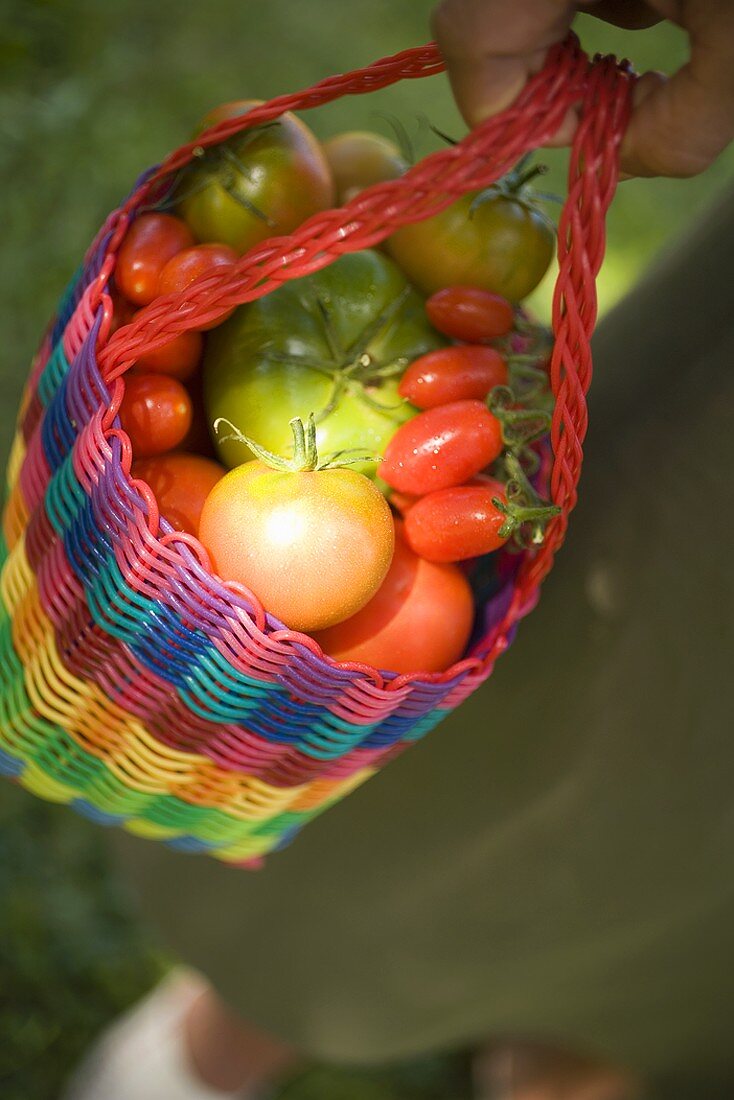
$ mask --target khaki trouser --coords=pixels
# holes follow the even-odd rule
[[[496,1034],[532,1035],[596,1050],[647,1074],[665,1096],[723,1097],[734,1082],[734,773],[733,558],[734,333],[730,265],[734,250],[734,201],[729,200],[604,323],[596,341],[596,369],[587,462],[568,541],[541,601],[487,685],[424,741],[315,823],[256,875],[120,835],[115,842],[139,889],[145,911],[185,960],[201,968],[240,1012],[316,1055],[338,1060],[381,1060]]]

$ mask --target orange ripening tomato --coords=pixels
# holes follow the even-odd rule
[[[436,564],[422,559],[411,550],[398,531],[392,564],[381,586],[366,606],[349,619],[314,635],[325,653],[338,661],[356,661],[398,673],[443,671],[459,660],[464,652],[472,629],[475,612],[472,592],[467,578],[457,566]]]
[[[150,373],[133,374],[128,376],[125,382],[125,392],[119,412],[122,427],[129,436],[135,458],[142,458],[164,453],[177,447],[182,441],[191,427],[193,410],[190,396],[180,382],[173,378]]]
[[[154,493],[161,513],[175,529],[197,536],[201,513],[205,500],[226,471],[219,463],[199,455],[182,452],[175,452],[134,461],[132,465],[132,476],[146,482]]]
[[[160,273],[157,292],[162,295],[181,293],[197,279],[206,274],[210,274],[218,268],[231,267],[239,258],[234,250],[223,244],[210,243],[187,248],[178,253],[167,262]],[[216,320],[200,326],[200,331],[205,331],[220,324],[230,316],[234,309],[218,316]]]
[[[217,573],[225,580],[237,581],[252,591],[269,611],[293,630],[310,631],[330,626],[355,613],[372,597],[386,575],[393,554],[394,536],[391,513],[384,497],[367,477],[347,468],[296,471],[272,469],[257,459],[232,469],[215,487],[206,502],[201,517],[199,538],[210,554]]]
[[[128,301],[140,306],[150,304],[158,294],[158,282],[161,271],[170,258],[195,243],[193,235],[187,225],[179,218],[167,214],[152,213],[139,216],[131,225],[120,247],[115,268],[115,281],[118,288]]]

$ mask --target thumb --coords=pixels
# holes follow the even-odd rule
[[[693,176],[705,170],[734,137],[734,55],[726,65],[709,55],[703,62],[694,51],[690,61],[669,79],[659,73],[647,72],[639,80],[634,93],[634,110],[621,148],[621,168],[627,175],[687,177]]]

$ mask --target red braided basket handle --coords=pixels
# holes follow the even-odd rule
[[[552,318],[555,341],[551,364],[551,382],[556,401],[551,434],[554,457],[550,494],[562,513],[549,524],[544,544],[535,555],[526,555],[516,581],[512,604],[481,656],[487,668],[506,645],[506,634],[546,576],[565,535],[569,514],[576,502],[587,423],[586,395],[591,379],[590,339],[598,312],[595,283],[605,248],[605,216],[618,180],[618,150],[628,121],[634,77],[628,64],[609,57],[589,60],[573,34],[550,50],[544,68],[528,84],[512,106],[467,135],[461,142],[428,156],[399,179],[371,187],[343,207],[316,214],[289,236],[269,239],[246,254],[236,264],[201,277],[182,293],[158,298],[107,341],[108,323],[100,331],[98,359],[105,381],[114,383],[142,356],[184,332],[217,320],[235,306],[259,298],[284,282],[324,268],[342,254],[377,245],[400,226],[437,214],[462,194],[488,186],[507,172],[525,152],[548,143],[571,107],[580,107],[580,120],[570,157],[568,194],[559,223],[558,242],[559,271],[554,294]],[[172,174],[190,161],[196,148],[216,144],[238,132],[276,118],[284,112],[321,105],[347,94],[366,93],[404,79],[436,74],[445,68],[435,45],[431,44],[378,61],[362,70],[330,78],[309,89],[269,101],[241,116],[223,121],[171,155],[110,219],[104,230],[114,230],[106,261],[98,280],[100,297],[113,268],[117,249],[134,212],[163,193]]]

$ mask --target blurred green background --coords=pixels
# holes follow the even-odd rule
[[[415,0],[401,5],[385,0],[259,0],[210,0],[209,4],[119,0],[105,5],[93,0],[2,0],[0,10],[0,172],[5,208],[0,299],[2,342],[0,381],[6,413],[0,443],[7,449],[16,405],[32,352],[62,290],[103,218],[130,188],[138,173],[185,139],[198,117],[217,102],[246,96],[269,97],[427,40],[430,2]],[[0,1095],[5,1100],[51,1100],[63,1076],[99,1026],[151,985],[169,961],[138,919],[124,885],[108,866],[101,832],[64,810],[43,805],[5,784],[0,789]],[[609,220],[609,248],[599,287],[602,312],[632,288],[641,271],[685,229],[734,175],[734,147],[704,176],[690,181],[634,180],[621,186]],[[468,1097],[466,1062],[463,1054],[360,1074],[318,1066],[288,1090],[289,1100],[350,1096],[354,1100]],[[420,152],[436,145],[421,117],[455,136],[464,132],[443,76],[336,103],[309,118],[323,138],[346,128],[376,128],[390,133],[379,112],[394,114],[406,125]],[[630,55],[637,67],[672,71],[686,58],[685,36],[670,25],[630,35],[583,17],[576,27],[587,50]],[[543,188],[562,193],[565,164],[563,153],[544,155],[552,170]],[[550,278],[534,298],[538,309],[548,308]]]

